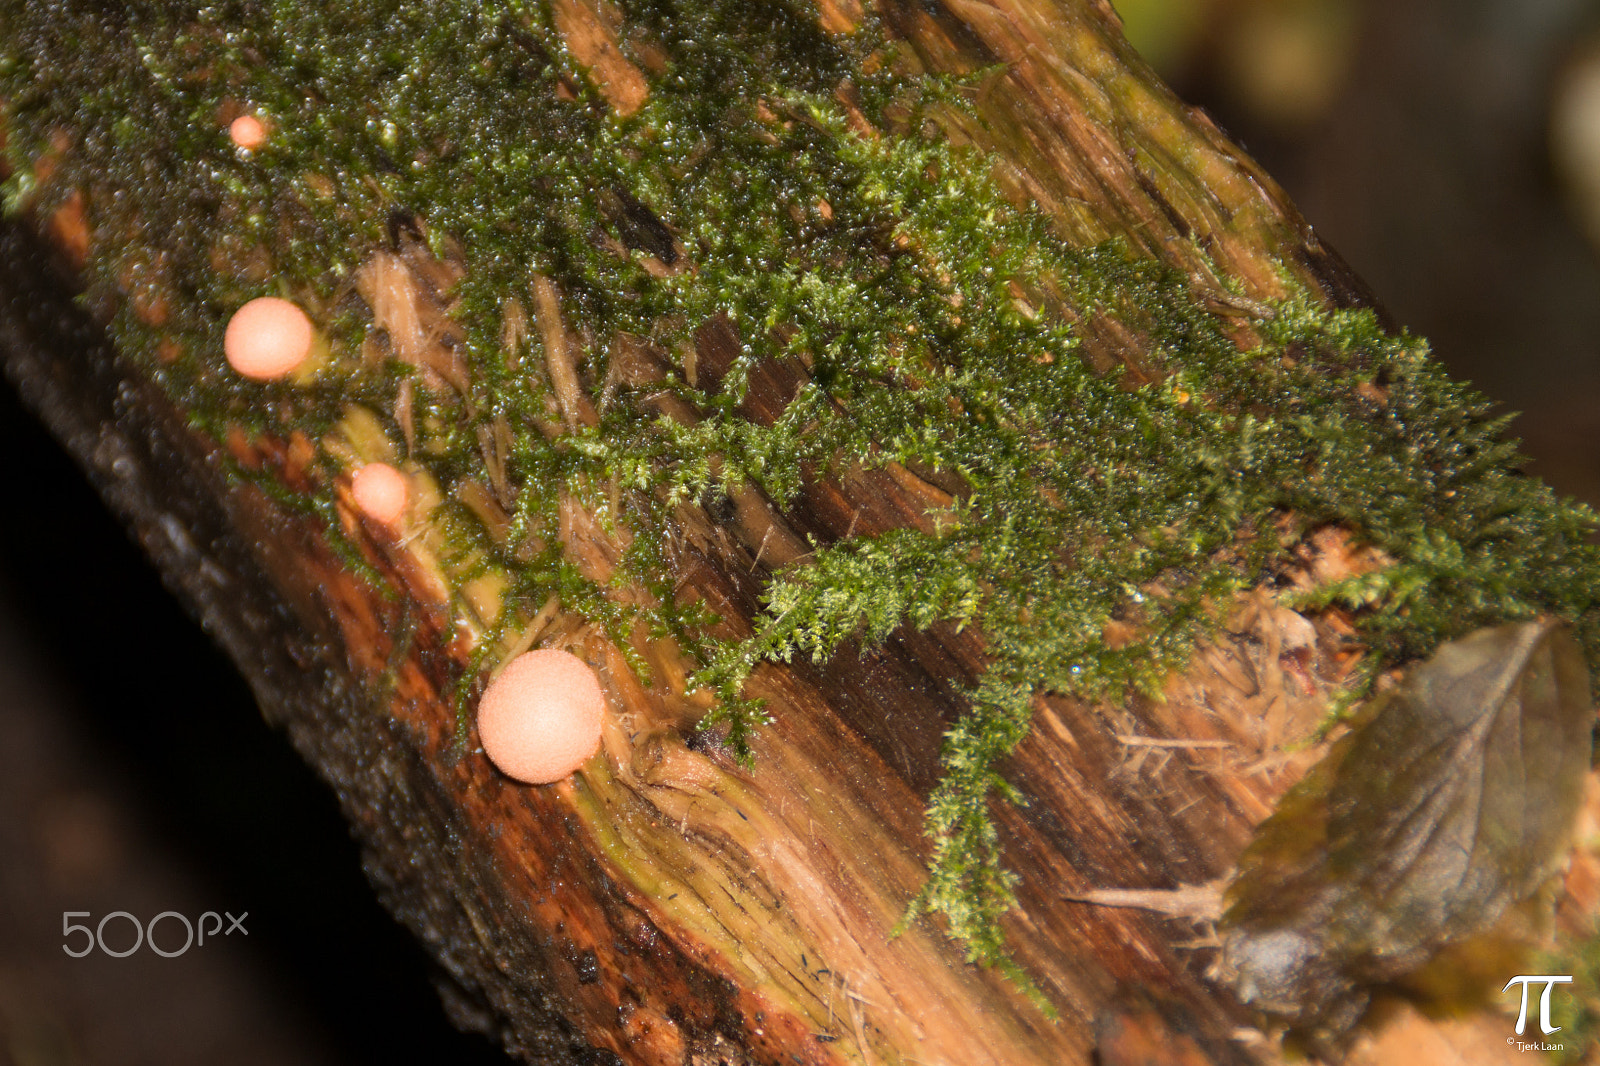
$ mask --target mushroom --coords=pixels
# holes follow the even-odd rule
[[[242,149],[253,150],[265,144],[267,140],[267,129],[259,119],[246,113],[233,120],[229,127],[229,135],[235,145]]]
[[[353,476],[351,486],[355,502],[363,514],[382,525],[392,527],[397,524],[405,510],[409,494],[409,484],[405,475],[388,463],[374,462],[360,467]]]
[[[587,761],[599,747],[605,698],[595,672],[577,656],[560,649],[538,649],[515,657],[491,682],[479,701],[477,722],[482,748],[496,767],[510,777],[529,784],[547,784],[563,779]]]
[[[314,340],[314,331],[311,321],[299,307],[289,301],[274,297],[262,297],[247,302],[234,313],[227,326],[224,341],[225,356],[233,369],[244,377],[263,381],[285,377],[299,367],[310,354]]]

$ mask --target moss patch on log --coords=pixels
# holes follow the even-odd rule
[[[1154,692],[1240,591],[1270,582],[1308,529],[1336,523],[1386,553],[1393,564],[1316,594],[1357,610],[1374,668],[1419,656],[1469,630],[1550,611],[1576,624],[1592,663],[1600,661],[1600,563],[1593,514],[1525,476],[1484,399],[1445,376],[1416,337],[1386,335],[1367,311],[1330,311],[1304,292],[1269,307],[1215,308],[1173,270],[1112,245],[1075,248],[1003,195],[983,154],[949,147],[937,119],[962,108],[967,86],[923,75],[871,26],[828,35],[801,4],[634,0],[607,29],[648,90],[623,118],[591,84],[550,9],[535,3],[150,4],[123,10],[5,1],[0,67],[12,205],[87,231],[89,302],[109,313],[120,346],[210,435],[325,441],[357,406],[444,491],[432,521],[445,533],[456,607],[478,625],[483,667],[550,598],[605,627],[624,651],[638,624],[673,637],[703,665],[691,682],[719,696],[708,718],[741,753],[764,716],[740,691],[757,664],[881,641],[901,625],[977,625],[993,660],[945,745],[945,776],[930,799],[931,880],[912,908],[942,914],[975,961],[1004,963],[998,918],[1013,902],[988,804],[1010,793],[997,768],[1026,734],[1038,691],[1112,699],[1131,687]],[[677,596],[672,513],[755,486],[782,509],[828,473],[895,463],[950,486],[919,526],[823,543],[773,575],[751,637],[731,640],[704,605]],[[305,383],[257,385],[230,374],[221,355],[222,329],[234,308],[263,293],[292,297],[314,315],[332,354]],[[374,253],[410,248],[445,266],[432,290],[452,325],[445,366],[407,361],[355,292]],[[608,586],[575,568],[560,544],[563,501],[575,499],[628,545]],[[298,480],[239,467],[282,501],[322,516],[338,544],[337,454],[313,446]],[[751,376],[777,363],[793,366],[800,386],[771,419],[745,409]],[[1083,340],[1099,322],[1130,338],[1137,367],[1089,358]],[[268,120],[270,143],[249,153],[228,142],[226,121],[247,109]],[[714,321],[738,338],[727,366],[699,365],[696,334]],[[488,602],[466,591],[488,574],[498,581]]]
[[[1564,1065],[1581,1063],[1600,1038],[1600,927],[1593,927],[1585,935],[1572,938],[1559,952],[1544,953],[1537,960],[1544,973],[1572,975],[1573,983],[1554,999],[1550,1020],[1562,1035],[1557,1037],[1534,1030],[1530,1012],[1528,1025],[1529,1043],[1543,1042],[1561,1045],[1561,1050],[1552,1056],[1553,1060]]]

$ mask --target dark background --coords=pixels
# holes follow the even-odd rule
[[[6,387],[0,388],[0,476],[8,504],[0,520],[0,1060],[18,1064],[499,1062],[487,1041],[451,1030],[430,987],[428,959],[374,902],[332,795],[263,722],[240,678],[176,605],[71,464]],[[1123,0],[1132,35],[1187,99],[1205,106],[1280,179],[1319,231],[1369,281],[1399,321],[1432,340],[1437,356],[1521,417],[1515,425],[1536,472],[1567,493],[1600,501],[1600,262],[1568,212],[1547,143],[1551,97],[1592,38],[1594,4],[1580,0]],[[62,954],[61,913],[126,910],[146,919],[158,912],[248,911],[248,939],[236,934],[167,961],[145,949],[123,960]],[[132,931],[120,921],[106,931],[118,943]],[[180,937],[170,921],[162,926],[164,946]]]
[[[423,951],[376,903],[332,794],[264,722],[240,676],[173,599],[71,462],[6,388],[0,390],[0,458],[5,498],[23,502],[0,518],[0,1062],[26,1066],[78,1064],[392,1064],[429,1061],[469,1064],[506,1061],[485,1038],[454,1031],[440,1009]],[[144,948],[125,958],[63,953],[62,913],[91,911],[90,924],[119,909],[146,921],[160,912],[247,914],[243,928],[169,960]],[[104,928],[114,951],[133,946],[133,926],[119,917]],[[184,942],[181,922],[165,918],[156,943],[173,952]]]

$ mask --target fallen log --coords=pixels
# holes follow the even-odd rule
[[[1103,889],[1168,889],[1226,879],[1274,802],[1321,756],[1330,714],[1449,639],[1535,614],[1566,619],[1593,658],[1600,640],[1591,516],[1520,476],[1478,399],[1443,378],[1245,155],[1155,81],[1100,4],[629,7],[564,1],[518,9],[345,8],[272,20],[171,6],[133,13],[9,6],[3,113],[20,220],[6,231],[7,369],[251,681],[264,709],[338,792],[383,902],[421,937],[461,990],[454,1010],[528,1061],[1038,1063],[1264,1059],[1275,1055],[1272,1028],[1215,975],[1205,920],[1100,904]],[[568,649],[594,668],[608,701],[598,753],[560,783],[530,787],[501,775],[479,750],[472,712],[486,679],[529,647]],[[265,294],[300,306],[315,329],[308,360],[280,381],[242,381],[222,354],[229,316]],[[381,462],[403,472],[410,502],[390,521],[362,512],[351,477]],[[55,256],[85,278],[89,320],[38,265]],[[227,140],[239,118],[255,118],[267,142]]]

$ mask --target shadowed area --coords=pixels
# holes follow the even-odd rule
[[[19,1066],[52,1063],[374,1063],[436,1058],[462,1063],[505,1061],[487,1040],[451,1028],[431,985],[427,956],[376,904],[332,794],[264,722],[239,674],[173,600],[73,465],[6,386],[0,389],[0,446],[10,498],[26,504],[0,521],[0,811],[0,1043]],[[247,913],[248,941],[235,934],[167,960],[145,948],[126,958],[68,958],[62,951],[62,912],[126,910],[144,920],[170,909],[194,919],[207,910]],[[168,918],[159,935],[168,951],[181,942],[180,925]],[[105,930],[114,947],[134,935],[120,918]]]

